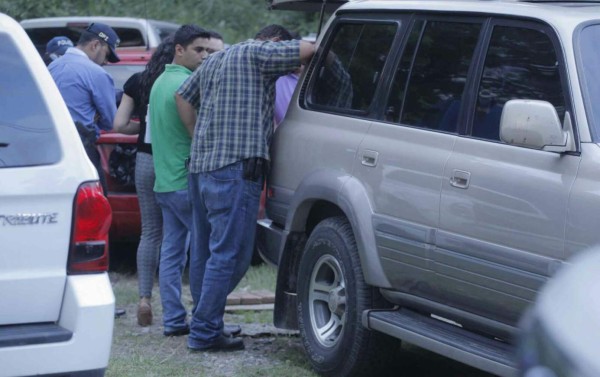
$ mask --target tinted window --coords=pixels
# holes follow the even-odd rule
[[[400,114],[404,100],[407,80],[421,32],[424,26],[425,22],[421,20],[416,22],[411,31],[399,64],[395,73],[392,87],[386,110],[386,121],[399,122]]]
[[[25,29],[28,35],[42,56],[44,54],[46,45],[49,40],[57,36],[67,36],[75,44],[76,44],[83,30],[87,27],[87,23],[74,23],[74,25],[60,27],[34,28]],[[123,27],[113,27],[113,28],[119,37],[120,41],[119,47],[144,47],[146,43],[141,31],[135,28]]]
[[[28,35],[36,47],[39,53],[43,56],[45,52],[46,44],[53,38],[57,36],[65,36],[69,38],[75,45],[78,40],[81,33],[82,28],[74,28],[64,26],[66,27],[59,27],[37,28],[25,29]]]
[[[472,136],[493,140],[499,140],[499,128],[501,112],[505,102],[511,99],[532,99],[548,101],[555,106],[560,118],[564,117],[565,107],[559,72],[558,60],[553,44],[547,35],[541,31],[527,28],[503,26],[495,26],[493,32],[485,60],[485,64],[477,94],[476,108],[473,120]]]
[[[113,27],[114,31],[118,34],[120,40],[119,47],[142,47],[146,45],[146,42],[141,30],[133,28],[117,27]]]
[[[420,127],[455,132],[457,128],[458,113],[465,86],[467,75],[481,28],[481,24],[435,21],[431,21],[426,24],[414,61],[407,88],[400,121],[405,124]]]
[[[0,34],[0,95],[0,168],[50,164],[58,162],[61,156],[60,147],[54,126],[45,103],[28,67],[23,64],[24,59],[10,37],[5,34]]]
[[[396,24],[363,24],[354,23],[340,25],[336,30],[332,43],[322,64],[314,71],[317,77],[312,91],[309,96],[309,103],[316,105],[338,108],[367,111],[371,103],[397,28]]]
[[[584,101],[591,131],[595,142],[600,141],[600,50],[598,47],[598,41],[600,41],[600,25],[592,25],[584,28],[581,32],[579,40],[579,50],[580,64],[582,68],[582,74],[581,85],[583,89]]]

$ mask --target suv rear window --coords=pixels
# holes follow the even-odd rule
[[[31,166],[52,164],[58,162],[61,157],[61,150],[57,135],[50,114],[31,71],[23,64],[24,58],[11,38],[6,33],[0,33],[0,95],[0,168]]]

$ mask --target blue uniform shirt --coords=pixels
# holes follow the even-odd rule
[[[101,130],[111,130],[116,112],[116,101],[114,83],[112,78],[102,67],[90,60],[84,52],[76,48],[69,48],[65,54],[51,63],[48,68],[69,110],[73,121],[78,121],[88,127],[94,126],[97,136]]]

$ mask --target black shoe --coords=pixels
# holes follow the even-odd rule
[[[187,335],[190,333],[190,329],[189,326],[186,326],[186,327],[179,329],[171,330],[167,330],[163,331],[163,335],[166,336],[180,336]]]
[[[244,350],[245,346],[243,340],[240,338],[227,337],[222,334],[211,346],[205,347],[190,347],[188,344],[188,348],[192,351],[197,352],[227,352],[240,350]]]
[[[126,310],[121,308],[116,308],[114,312],[114,317],[117,318],[121,317],[122,316],[126,313]]]
[[[242,329],[241,328],[239,325],[224,325],[223,330],[223,335],[227,337],[233,337],[238,335],[241,334]]]

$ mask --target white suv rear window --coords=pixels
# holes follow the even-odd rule
[[[46,165],[58,162],[61,156],[60,144],[45,102],[28,66],[21,64],[25,59],[21,57],[19,50],[10,37],[4,33],[0,33],[0,94],[0,168]]]

